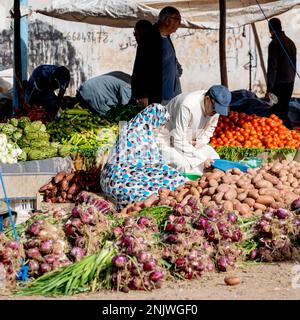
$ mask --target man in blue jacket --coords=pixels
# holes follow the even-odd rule
[[[69,84],[70,80],[70,73],[68,69],[63,66],[43,64],[34,69],[33,73],[30,77],[25,90],[25,101],[27,109],[30,112],[31,107],[39,107],[43,109],[46,113],[49,118],[49,120],[54,118],[59,110],[62,99]],[[57,95],[54,91],[58,90]]]

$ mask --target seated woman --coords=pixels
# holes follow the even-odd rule
[[[101,174],[101,178],[100,182],[102,190],[114,199],[119,209],[127,205],[127,204],[145,199],[153,193],[157,193],[160,188],[167,188],[173,190],[179,185],[185,182],[186,178],[180,174],[177,170],[169,166],[163,158],[159,150],[158,141],[153,131],[166,124],[169,119],[169,114],[164,106],[157,104],[152,104],[146,108],[124,126],[120,131],[117,141],[112,149],[107,162]]]

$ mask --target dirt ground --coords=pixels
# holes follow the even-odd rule
[[[72,296],[55,298],[43,297],[22,297],[0,296],[0,300],[50,300],[54,299],[71,300],[136,300],[233,300],[300,300],[300,264],[288,263],[274,263],[272,264],[260,264],[241,266],[234,270],[234,272],[220,273],[212,273],[203,277],[199,280],[187,281],[169,281],[165,283],[162,289],[151,291],[153,292],[140,292],[132,291],[128,293],[105,291],[95,294],[83,294]],[[234,286],[227,286],[224,282],[224,277],[228,275],[234,275],[240,278],[241,284]]]

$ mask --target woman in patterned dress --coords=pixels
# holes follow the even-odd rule
[[[184,183],[187,179],[183,176],[175,169],[169,166],[163,158],[159,150],[158,142],[153,131],[164,125],[169,119],[169,114],[164,106],[157,104],[151,104],[130,121],[121,129],[117,140],[111,151],[107,162],[101,174],[101,178],[100,182],[102,190],[114,200],[119,208],[123,208],[130,203],[145,199],[152,194],[157,193],[160,188],[167,188],[173,190],[179,185]]]

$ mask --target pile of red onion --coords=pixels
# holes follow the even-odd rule
[[[142,216],[137,218],[127,217],[124,221],[123,225],[114,228],[114,234],[116,238],[116,243],[119,253],[112,258],[112,282],[114,287],[119,290],[126,292],[130,290],[151,290],[162,286],[164,279],[164,274],[163,269],[158,265],[160,255],[156,246],[156,241],[155,236],[158,232],[158,227],[152,218]]]
[[[82,203],[75,206],[72,210],[70,219],[66,222],[64,226],[64,230],[72,247],[69,253],[70,258],[74,261],[79,261],[85,256],[97,252],[102,241],[105,236],[111,229],[110,223],[107,217],[104,213],[97,208],[100,206],[95,206],[91,204]]]
[[[16,277],[19,270],[21,266],[21,257],[25,258],[24,257],[24,253],[22,245],[20,242],[12,240],[8,240],[6,236],[2,233],[0,233],[0,288],[5,288],[14,287],[16,284]]]
[[[29,276],[33,277],[37,277],[45,273],[71,263],[66,254],[68,250],[68,245],[65,240],[65,236],[63,231],[59,225],[55,225],[45,220],[37,220],[30,224],[25,234],[27,239],[24,243],[26,258],[29,268]]]
[[[257,248],[251,251],[249,257],[252,260],[258,260],[267,262],[295,260],[300,257],[300,249],[298,244],[300,239],[300,216],[286,209],[282,208],[276,209],[268,208],[263,214],[259,220],[254,224],[253,228],[254,238],[258,240]],[[294,201],[291,207],[298,211],[299,208],[295,207],[296,202]]]
[[[208,208],[202,211],[199,208],[193,201],[184,206],[178,205],[175,209],[172,215],[170,215],[165,227],[162,240],[165,244],[163,251],[163,258],[173,265],[173,271],[180,274],[186,278],[190,279],[202,276],[205,271],[212,271],[216,268],[220,271],[225,271],[234,266],[236,260],[242,253],[237,245],[242,239],[242,234],[240,229],[236,226],[237,216],[233,213],[225,213],[222,207]]]

